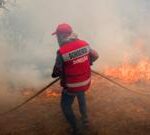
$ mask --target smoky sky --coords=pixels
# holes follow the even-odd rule
[[[102,69],[103,67],[116,65],[122,62],[125,56],[128,56],[131,61],[136,61],[142,57],[150,57],[150,49],[149,45],[150,39],[150,26],[149,28],[150,20],[150,2],[146,0],[62,0],[64,1],[56,0],[19,0],[14,4],[6,3],[5,7],[9,8],[9,12],[0,9],[0,70],[1,79],[0,80],[3,85],[10,85],[11,88],[22,87],[38,87],[44,82],[51,79],[51,74],[55,59],[55,55],[58,48],[56,37],[50,35],[56,29],[57,25],[64,22],[72,25],[74,32],[78,34],[79,38],[88,41],[92,48],[97,50],[100,56],[99,60],[95,64],[94,68]]]

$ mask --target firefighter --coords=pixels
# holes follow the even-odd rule
[[[90,85],[91,81],[91,71],[90,67],[94,61],[98,58],[98,55],[96,51],[92,49],[91,48],[87,42],[79,39],[76,34],[75,35],[72,29],[72,27],[68,24],[64,23],[59,25],[58,26],[56,30],[52,35],[56,35],[58,41],[59,47],[57,54],[56,60],[52,75],[53,78],[58,77],[60,77],[61,81],[61,85],[63,88],[61,98],[61,106],[63,113],[65,117],[69,123],[72,129],[73,134],[77,134],[80,130],[74,113],[73,112],[72,105],[74,101],[75,97],[77,97],[78,102],[79,106],[79,110],[81,115],[81,119],[82,127],[86,128],[87,126],[88,128],[89,124],[87,109],[85,93],[88,89]]]

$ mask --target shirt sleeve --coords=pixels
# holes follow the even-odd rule
[[[63,60],[60,54],[59,53],[58,51],[57,54],[55,64],[53,70],[52,77],[54,78],[62,76],[63,72]]]
[[[97,50],[95,50],[90,47],[89,58],[90,56],[90,63],[92,66],[93,62],[95,62],[99,57],[99,56],[97,52],[95,51]]]

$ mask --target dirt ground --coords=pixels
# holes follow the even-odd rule
[[[93,78],[94,80],[90,89],[87,95],[89,117],[91,125],[89,131],[85,134],[90,135],[150,135],[150,95],[145,96],[130,92],[120,88],[110,83],[103,79],[97,78]],[[64,118],[61,111],[60,106],[59,99],[60,101],[60,96],[46,97],[44,93],[43,95],[35,99],[17,111],[12,113],[5,116],[0,117],[0,135],[69,135],[68,131],[68,127],[69,127]],[[77,115],[78,119],[79,117],[77,102],[75,102],[74,109]],[[148,87],[143,90],[139,90],[143,92],[148,91]],[[55,86],[51,89],[60,89]],[[138,91],[138,87],[132,86],[132,88],[136,88]]]

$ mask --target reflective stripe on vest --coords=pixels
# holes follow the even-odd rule
[[[66,85],[71,88],[73,88],[85,86],[89,84],[91,80],[91,78],[90,78],[86,80],[81,82],[75,83],[67,83]]]
[[[76,58],[81,57],[88,54],[89,52],[89,46],[85,46],[87,47],[83,47],[72,51],[64,54],[62,56],[65,62],[66,61],[72,60]]]

